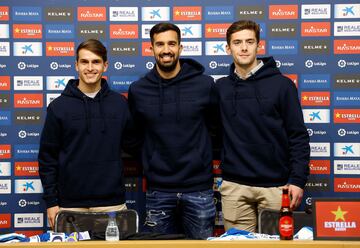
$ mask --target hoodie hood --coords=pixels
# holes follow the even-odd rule
[[[80,99],[83,103],[84,104],[84,108],[86,124],[87,132],[90,133],[91,127],[91,108],[90,103],[91,101],[98,102],[99,104],[101,118],[103,123],[101,131],[105,133],[106,127],[106,123],[104,115],[103,103],[103,98],[107,95],[109,94],[110,90],[106,80],[103,77],[101,80],[101,88],[100,90],[94,98],[91,98],[85,95],[78,87],[79,83],[79,79],[73,79],[69,80],[63,92],[62,93],[63,96],[72,97]]]
[[[192,78],[199,75],[203,74],[205,70],[203,66],[195,60],[191,59],[181,59],[179,60],[181,68],[178,74],[174,78],[168,79],[163,79],[158,72],[156,66],[144,77],[152,83],[158,86],[159,94],[159,115],[162,116],[163,114],[164,90],[165,87],[169,87],[174,84],[175,88],[176,112],[176,121],[180,121],[181,117],[180,116],[180,99],[179,82]]]
[[[233,62],[230,68],[230,77],[233,81],[233,96],[232,100],[233,110],[233,115],[237,114],[236,102],[237,96],[237,92],[236,88],[241,84],[246,83],[252,83],[254,89],[257,102],[259,105],[261,113],[259,114],[263,114],[263,109],[262,104],[260,99],[261,97],[258,87],[259,81],[265,78],[271,77],[275,75],[281,74],[281,73],[277,67],[276,64],[275,60],[271,57],[266,57],[262,58],[259,58],[259,60],[262,60],[264,64],[261,68],[248,78],[246,79],[241,79],[235,72],[235,65]]]

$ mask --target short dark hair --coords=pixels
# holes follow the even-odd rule
[[[181,32],[179,28],[179,27],[174,24],[165,22],[163,22],[157,24],[151,28],[150,33],[151,44],[155,43],[154,42],[154,35],[160,33],[165,32],[171,30],[176,32],[177,33],[178,41],[179,45],[181,41]]]
[[[232,34],[239,31],[246,30],[254,30],[257,42],[258,44],[260,40],[260,27],[256,22],[249,20],[241,20],[233,23],[231,25],[227,30],[226,35],[227,44],[230,45],[231,39]]]
[[[107,60],[107,50],[106,48],[99,40],[95,39],[88,39],[80,44],[77,48],[76,53],[76,61],[78,61],[79,57],[79,52],[81,49],[85,49],[88,50],[101,57],[105,63]]]

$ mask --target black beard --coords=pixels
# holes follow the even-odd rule
[[[157,60],[156,59],[156,63],[158,67],[158,69],[159,69],[164,72],[170,72],[174,70],[175,70],[177,64],[179,60],[179,58],[177,58],[173,63],[169,64],[165,64],[165,65],[160,62]]]

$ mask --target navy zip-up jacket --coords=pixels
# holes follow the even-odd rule
[[[162,79],[155,68],[149,72],[146,76],[131,84],[129,91],[129,105],[136,124],[143,134],[144,142],[142,153],[142,162],[149,189],[170,192],[191,192],[210,189],[213,183],[212,168],[212,149],[207,123],[211,116],[212,106],[216,106],[214,102],[215,98],[214,83],[212,78],[203,74],[204,70],[203,66],[191,59],[180,59],[181,69],[177,76],[169,80]]]
[[[292,81],[280,73],[273,58],[262,58],[264,64],[255,74],[244,80],[239,78],[234,72],[234,63],[230,69],[230,76],[217,80],[216,87],[219,98],[221,116],[223,128],[223,145],[221,166],[224,179],[246,185],[264,187],[280,186],[289,183],[304,189],[309,172],[309,159],[310,155],[309,138],[305,125],[296,87]]]
[[[110,90],[106,81],[102,79],[100,92],[93,98],[89,98],[78,89],[78,80],[70,80],[62,94],[48,105],[46,121],[41,135],[39,157],[39,170],[44,192],[44,198],[47,208],[58,205],[62,207],[89,207],[119,205],[125,203],[125,190],[123,176],[123,167],[121,159],[121,151],[122,141],[125,140],[130,123],[130,115],[126,99],[118,93]]]

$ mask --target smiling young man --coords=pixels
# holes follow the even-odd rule
[[[148,188],[146,195],[146,208],[147,214],[145,225],[147,231],[166,234],[183,233],[190,239],[205,239],[212,235],[215,215],[215,207],[213,201],[212,150],[207,125],[214,106],[213,100],[214,84],[212,78],[203,74],[205,68],[192,59],[179,59],[182,49],[180,31],[176,25],[169,23],[159,23],[150,30],[151,48],[156,61],[156,66],[142,78],[136,82],[132,83],[129,89],[129,104],[136,124],[143,134],[144,138],[144,143],[142,151],[142,162]]]
[[[106,212],[125,209],[125,190],[123,178],[123,169],[121,159],[121,147],[127,143],[130,126],[130,114],[125,98],[118,93],[110,90],[106,80],[101,77],[108,67],[106,48],[98,40],[90,39],[80,44],[77,49],[75,66],[78,73],[79,79],[69,81],[61,95],[49,104],[45,124],[41,135],[39,157],[39,170],[44,192],[44,197],[47,207],[47,214],[50,226],[53,227],[56,214],[61,209],[77,211]]]
[[[221,167],[223,175],[223,180],[220,190],[222,198],[222,207],[225,229],[227,230],[232,227],[250,231],[256,231],[257,215],[260,209],[265,208],[280,210],[282,187],[288,187],[291,200],[291,208],[295,208],[300,205],[303,195],[303,191],[309,172],[308,166],[310,153],[308,132],[304,124],[302,112],[298,97],[297,89],[292,81],[280,73],[273,58],[257,58],[260,38],[260,26],[254,22],[245,20],[233,23],[227,30],[227,53],[233,56],[233,63],[230,69],[230,75],[217,81],[216,87],[219,98],[221,117],[223,129],[223,146]]]

